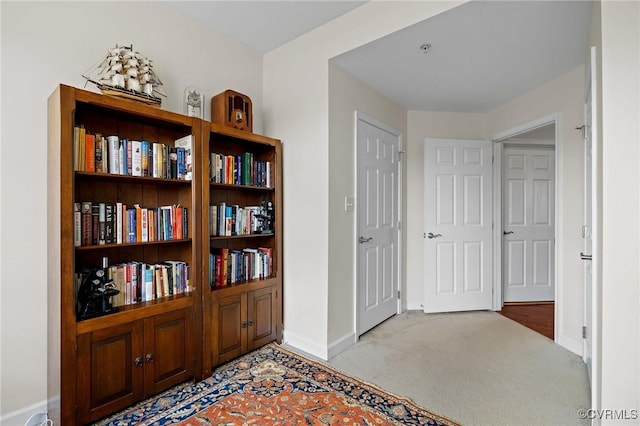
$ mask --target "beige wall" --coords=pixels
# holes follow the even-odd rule
[[[354,287],[355,279],[355,258],[356,222],[355,211],[345,212],[345,197],[354,197],[357,202],[355,166],[356,162],[355,125],[355,111],[377,120],[399,132],[402,136],[403,144],[406,133],[406,110],[391,101],[353,77],[337,65],[330,64],[329,69],[329,201],[328,205],[329,217],[329,237],[328,258],[330,267],[328,274],[328,333],[329,357],[343,345],[354,343],[355,315]],[[407,180],[402,176],[403,184]],[[402,206],[407,204],[401,201]]]
[[[446,1],[442,2],[369,2],[265,55],[263,64],[266,130],[282,139],[284,161],[284,217],[287,227],[284,237],[284,296],[285,340],[301,349],[323,358],[328,357],[329,309],[329,236],[332,225],[328,207],[335,194],[330,194],[329,179],[329,60],[333,57],[463,3]],[[339,314],[341,318],[353,321],[352,311]],[[336,197],[344,196],[342,189]]]
[[[603,184],[602,223],[602,376],[601,409],[640,410],[640,204],[640,78],[640,2],[603,1],[601,5],[602,39],[602,180]],[[623,421],[607,418],[601,424],[637,424],[638,420]]]
[[[43,411],[47,380],[47,277],[46,260],[47,140],[47,97],[59,83],[83,87],[81,74],[97,62],[114,43],[131,44],[153,60],[168,96],[163,102],[163,109],[182,113],[182,94],[187,85],[199,85],[205,96],[205,118],[210,118],[209,99],[216,93],[232,88],[250,96],[253,102],[256,132],[262,131],[262,56],[239,43],[214,33],[195,21],[183,17],[161,2],[3,2],[1,7],[2,96],[0,162],[1,190],[1,233],[2,269],[0,273],[1,377],[0,420],[22,425],[32,410]],[[18,414],[9,421],[5,417],[17,410]]]

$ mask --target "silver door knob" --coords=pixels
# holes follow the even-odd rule
[[[440,234],[434,234],[431,232],[430,231],[427,235],[427,238],[431,239],[436,238],[442,237],[442,235]]]
[[[361,236],[359,238],[359,243],[365,243],[370,241],[374,238],[371,237],[367,238],[365,238]]]

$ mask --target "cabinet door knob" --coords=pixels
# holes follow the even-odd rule
[[[151,363],[155,360],[154,359],[153,355],[149,353],[149,354],[146,355],[146,361],[147,363]]]
[[[249,320],[248,323],[249,326],[252,326],[254,322],[253,320]]]
[[[247,328],[248,323],[247,321],[243,321],[241,324],[242,329],[243,328]]]
[[[136,367],[141,367],[143,365],[143,361],[142,357],[136,357],[134,361]]]

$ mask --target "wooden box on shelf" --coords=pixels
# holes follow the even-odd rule
[[[227,90],[212,97],[211,102],[211,122],[241,130],[251,132],[253,131],[253,120],[252,101],[248,96],[232,90]]]

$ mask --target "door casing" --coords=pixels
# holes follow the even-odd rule
[[[562,284],[558,279],[562,266],[558,259],[560,250],[558,250],[557,237],[559,233],[560,204],[559,199],[560,178],[559,169],[561,151],[556,148],[562,143],[560,138],[562,127],[561,113],[554,113],[495,134],[492,138],[494,151],[493,175],[494,183],[493,228],[494,257],[493,310],[498,311],[502,309],[503,300],[502,277],[502,263],[503,253],[502,246],[503,234],[502,201],[502,169],[503,141],[531,130],[555,123],[555,143],[556,149],[555,172],[555,207],[554,216],[556,241],[554,253],[554,273],[555,291],[554,336],[557,341],[560,316],[563,308],[559,296],[561,294]]]

